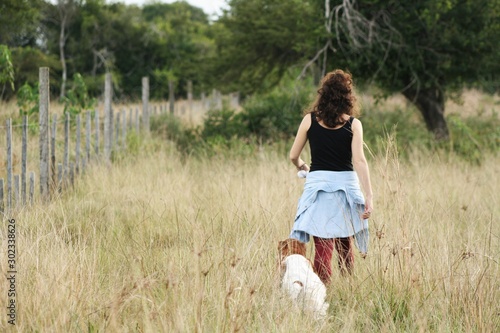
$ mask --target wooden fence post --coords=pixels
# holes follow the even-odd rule
[[[51,189],[54,190],[57,183],[56,175],[56,144],[55,146],[56,141],[57,121],[57,115],[55,114],[54,113],[52,121],[51,138],[51,147],[50,151],[51,157],[51,176],[52,180]]]
[[[90,155],[91,135],[91,111],[87,111],[86,124],[86,160],[89,161],[90,161]]]
[[[135,110],[135,121],[136,133],[139,133],[140,126],[139,121],[139,111],[137,107]]]
[[[49,84],[49,67],[41,67],[39,70],[39,127],[40,135],[39,139],[40,153],[40,191],[42,200],[47,201],[49,200],[49,105],[50,101]]]
[[[120,133],[119,133],[121,126],[121,112],[117,112],[116,118],[115,131],[115,139],[113,140],[115,147],[116,151],[120,150]]]
[[[192,113],[193,113],[193,91],[192,81],[190,80],[189,79],[187,88],[188,92],[187,94],[188,100],[188,114],[189,112],[188,118],[190,123],[194,122],[193,121]]]
[[[110,161],[112,145],[113,131],[112,117],[111,94],[112,94],[111,89],[111,73],[106,73],[105,80],[105,92],[104,111],[105,115],[104,124],[104,154],[106,162]]]
[[[25,205],[26,203],[26,190],[27,190],[26,186],[27,158],[27,133],[28,121],[28,117],[26,114],[23,119],[22,140],[22,159],[21,186],[21,190],[22,204]]]
[[[69,166],[69,183],[73,188],[74,184],[74,179],[75,171],[74,173],[75,167],[75,166],[73,162],[71,162]]]
[[[70,117],[69,113],[66,113],[65,116],[64,137],[64,148],[63,169],[63,182],[65,186],[66,184],[68,179],[69,169],[69,133],[70,121]]]
[[[79,113],[76,117],[76,142],[75,161],[75,173],[79,175],[80,167],[80,156],[81,136],[81,118]]]
[[[100,130],[99,121],[99,115],[98,110],[95,110],[95,148],[94,146],[95,151],[95,155],[98,156],[99,154],[99,134]]]
[[[35,183],[35,175],[33,171],[31,172],[30,173],[30,179],[29,196],[29,200],[30,204],[33,204],[34,200],[34,193]]]
[[[206,112],[208,108],[207,109],[206,100],[206,93],[204,92],[201,93],[201,97],[202,111],[205,112]]]
[[[218,110],[222,110],[222,95],[220,91],[217,91],[216,97],[217,95],[216,102],[216,109]]]
[[[212,92],[210,100],[209,109],[216,109],[216,100],[217,92],[215,88],[212,91]]]
[[[0,179],[0,213],[3,213],[4,211],[4,180],[2,179]]]
[[[126,143],[127,127],[126,110],[123,110],[122,113],[123,114],[122,119],[123,119],[122,124],[122,150],[126,150]]]
[[[82,161],[82,170],[81,168],[82,174],[85,173],[86,167],[87,162],[85,161],[87,161],[86,158],[83,158]]]
[[[12,207],[12,151],[12,128],[11,119],[7,119],[6,124],[6,131],[7,153],[7,210],[10,210]]]
[[[143,115],[143,121],[144,129],[146,133],[149,133],[150,127],[149,106],[149,78],[147,77],[143,77],[142,80],[142,93]]]
[[[18,175],[14,175],[14,195],[13,206],[18,207],[20,207],[20,176]]]
[[[133,127],[133,110],[131,107],[129,110],[129,114],[128,127],[131,128]]]
[[[174,81],[170,79],[168,83],[169,85],[169,110],[171,114],[174,114],[175,102],[174,83]]]
[[[58,192],[61,192],[62,190],[63,172],[63,165],[60,163],[58,163],[58,173],[57,177],[58,179],[58,183],[57,181],[58,187],[57,185]]]

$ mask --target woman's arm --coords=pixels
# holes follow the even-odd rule
[[[373,210],[373,195],[370,178],[369,168],[364,154],[363,143],[363,130],[361,122],[357,119],[354,119],[352,125],[353,135],[352,144],[353,166],[359,177],[361,184],[365,197],[365,210],[362,216],[363,220],[369,218],[371,213]]]
[[[309,166],[299,157],[307,141],[307,132],[311,125],[311,115],[307,114],[303,119],[300,125],[292,147],[290,151],[289,157],[292,162],[298,170],[302,170],[309,171]]]

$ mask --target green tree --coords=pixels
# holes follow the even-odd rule
[[[178,85],[177,93],[183,96],[187,94],[186,88],[188,79],[192,81],[195,87],[203,86],[206,78],[203,74],[206,70],[206,59],[213,51],[215,43],[209,34],[210,27],[208,17],[201,9],[194,7],[183,1],[179,1],[169,4],[152,3],[143,7],[143,13],[147,26],[147,38],[151,44],[153,51],[153,58],[148,71],[156,73],[152,81],[152,86],[157,86],[159,91],[165,91],[169,80],[162,80],[165,76],[157,73],[168,73],[168,77],[177,81]]]
[[[3,98],[4,93],[6,85],[8,83],[13,91],[14,89],[14,69],[11,58],[11,53],[9,49],[6,45],[0,45],[0,85],[2,86],[2,90],[0,95],[0,99]]]
[[[41,0],[1,0],[0,5],[0,44],[6,44],[10,46],[20,46],[34,43],[35,37],[40,11]]]
[[[422,0],[418,1],[368,0],[359,3],[354,0],[345,0],[336,6],[332,0],[321,1],[231,0],[229,12],[219,21],[228,29],[218,42],[218,51],[231,73],[241,73],[242,81],[252,82],[241,85],[249,91],[258,90],[266,80],[277,81],[288,67],[304,65],[304,73],[309,69],[319,69],[323,73],[328,69],[342,67],[350,70],[358,82],[375,83],[389,93],[400,92],[419,109],[429,130],[439,139],[448,139],[448,130],[444,115],[444,105],[448,95],[459,93],[464,86],[473,86],[494,89],[498,89],[498,76],[500,72],[500,22],[500,0]]]
[[[451,94],[459,93],[465,86],[474,86],[489,89],[498,89],[498,76],[500,72],[500,19],[500,0],[426,0],[407,2],[388,0],[371,0],[357,3],[353,0],[333,9],[338,13],[335,29],[340,32],[336,35],[337,44],[343,50],[344,66],[349,66],[356,76],[366,81],[373,81],[389,92],[400,92],[419,109],[428,128],[438,140],[448,138],[448,130],[444,115],[446,98]]]
[[[56,5],[47,5],[44,18],[46,48],[50,54],[65,54],[59,58],[65,60],[66,69],[61,61],[62,78],[67,71],[68,78],[76,73],[81,73],[90,94],[94,96],[102,92],[103,75],[108,72],[113,73],[114,91],[118,97],[126,98],[130,96],[135,98],[141,93],[140,84],[142,76],[150,76],[152,98],[165,98],[165,94],[168,90],[168,84],[159,73],[169,73],[171,77],[178,78],[179,89],[176,93],[185,94],[186,81],[191,80],[196,88],[203,85],[207,77],[204,73],[205,59],[214,47],[213,38],[209,36],[210,25],[206,14],[200,9],[181,1],[170,4],[149,3],[141,7],[119,3],[108,4],[103,0],[65,0],[60,3],[72,4],[78,8],[73,8],[71,20],[67,21],[66,28],[62,29],[61,13]],[[60,43],[63,32],[65,40],[63,49]]]
[[[214,27],[217,31],[217,50],[215,56],[217,65],[215,66],[213,75],[218,77],[221,85],[237,83],[240,91],[245,94],[257,91],[266,91],[272,86],[276,85],[289,68],[305,61],[314,52],[320,41],[319,34],[321,27],[321,14],[316,4],[312,1],[292,0],[285,1],[279,0],[229,0],[230,10],[221,17]]]

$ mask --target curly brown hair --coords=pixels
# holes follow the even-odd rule
[[[317,92],[318,93],[316,99],[306,111],[306,113],[315,113],[318,120],[322,120],[325,125],[329,127],[336,127],[345,123],[342,117],[343,113],[354,117],[359,115],[359,108],[357,104],[357,100],[353,90],[354,86],[351,74],[339,69],[334,70],[334,71],[327,73],[320,83],[320,87]]]

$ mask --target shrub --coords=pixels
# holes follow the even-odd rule
[[[246,132],[256,135],[260,139],[267,141],[276,141],[280,139],[288,139],[295,135],[299,125],[303,116],[303,111],[310,101],[309,96],[311,89],[307,89],[303,86],[289,87],[283,86],[277,88],[266,94],[251,96],[244,104],[240,119],[246,129]]]
[[[163,114],[151,118],[151,131],[162,138],[174,142],[179,151],[184,154],[189,154],[196,149],[196,146],[200,144],[200,136],[197,129],[191,129],[184,126],[180,119],[170,114]]]
[[[203,139],[208,141],[214,138],[220,138],[217,140],[229,140],[235,137],[244,137],[248,136],[248,132],[242,121],[241,113],[237,114],[235,110],[232,110],[224,106],[222,110],[211,110],[208,112],[203,125],[203,129],[201,133]]]

